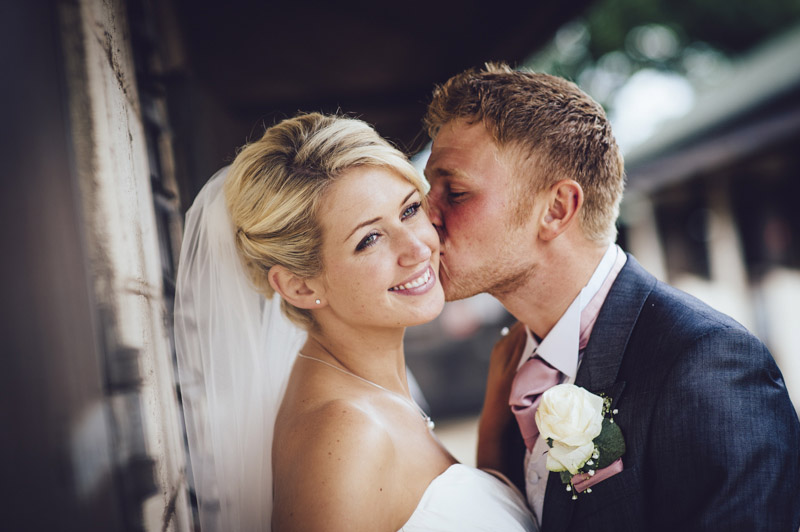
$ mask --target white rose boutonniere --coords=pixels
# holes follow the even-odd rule
[[[610,406],[611,398],[595,395],[580,387],[570,384],[561,384],[551,388],[544,393],[535,415],[535,420],[541,436],[546,438],[549,448],[546,464],[548,470],[561,473],[562,482],[567,485],[567,490],[572,492],[574,475],[585,474],[593,476],[596,471],[610,465],[622,456],[625,451],[624,439],[620,429],[614,422]],[[573,493],[573,499],[578,497]]]

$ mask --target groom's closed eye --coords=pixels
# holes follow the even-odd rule
[[[462,201],[466,198],[467,193],[463,192],[449,191],[447,194],[447,198],[450,203],[458,203]]]

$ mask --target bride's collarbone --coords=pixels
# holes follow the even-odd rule
[[[354,464],[362,462],[374,463],[387,476],[407,483],[425,485],[455,461],[432,435],[420,416],[412,411],[407,411],[392,404],[381,397],[375,398],[365,397],[358,401],[338,398],[310,407],[306,405],[295,415],[285,412],[276,425],[274,456],[277,474],[286,466],[285,473],[292,473],[288,464],[297,464],[303,460],[310,468],[347,468]]]
[[[284,405],[277,423],[293,427],[293,431],[303,431],[303,426],[318,433],[321,426],[330,425],[335,427],[345,423],[351,427],[361,426],[365,429],[384,431],[391,439],[417,439],[434,442],[423,415],[417,408],[397,397],[389,396],[380,390],[353,391],[349,389],[346,393],[331,397],[306,397],[292,405]]]
[[[340,430],[345,428],[345,435],[361,434],[346,443],[357,448],[362,452],[378,452],[378,448],[370,446],[367,442],[379,438],[387,443],[386,450],[406,468],[410,462],[423,464],[421,468],[436,471],[442,470],[455,461],[434,436],[419,411],[411,405],[380,390],[364,389],[360,390],[351,388],[346,392],[333,397],[317,396],[306,397],[291,405],[284,404],[276,426],[276,439],[285,441],[278,442],[301,453],[309,452],[311,446],[326,446],[337,441],[342,442]]]
[[[424,413],[410,398],[396,392],[355,380],[349,375],[328,374],[326,379],[319,381],[312,379],[297,386],[289,386],[281,410],[287,410],[291,412],[290,418],[300,421],[305,417],[314,417],[316,410],[326,410],[326,415],[331,415],[335,419],[353,410],[362,413],[364,417],[361,421],[375,423],[385,426],[387,430],[394,431],[401,427],[405,431],[426,428]]]

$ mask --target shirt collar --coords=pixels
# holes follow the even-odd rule
[[[539,343],[526,325],[527,341],[519,366],[535,354],[569,377],[575,377],[578,368],[581,313],[601,287],[614,266],[618,253],[624,253],[617,245],[612,243],[608,248],[589,281],[570,305],[545,338]]]

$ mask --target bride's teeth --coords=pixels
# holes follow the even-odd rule
[[[389,289],[393,291],[403,290],[407,290],[413,288],[419,287],[428,282],[430,278],[430,270],[426,270],[424,274],[415,280]]]

